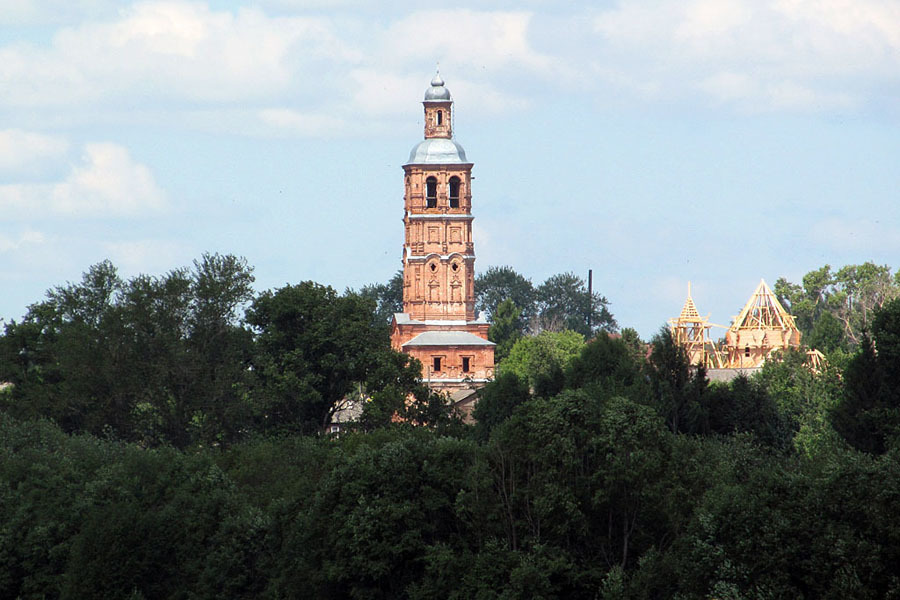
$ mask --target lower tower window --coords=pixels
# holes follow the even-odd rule
[[[467,373],[470,371],[470,358],[468,357],[462,357],[462,372]]]
[[[432,371],[435,372],[440,372],[441,370],[441,357],[433,357],[433,366]]]

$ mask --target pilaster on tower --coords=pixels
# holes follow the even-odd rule
[[[488,323],[475,313],[474,274],[475,253],[472,226],[471,163],[467,159],[464,149],[452,137],[452,98],[442,79],[437,74],[425,94],[425,139],[413,147],[404,169],[404,215],[405,239],[403,249],[403,312],[395,315],[392,330],[392,345],[423,362],[425,374],[434,387],[449,389],[485,381],[493,376],[493,344],[487,340]]]

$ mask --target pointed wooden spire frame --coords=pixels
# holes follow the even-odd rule
[[[787,313],[765,281],[761,280],[755,291],[727,331],[725,336],[726,366],[730,368],[752,368],[760,366],[775,351],[780,351],[800,347],[800,334],[793,316]]]
[[[709,315],[701,317],[692,298],[691,291],[691,283],[688,281],[688,295],[680,314],[678,318],[669,319],[670,330],[674,341],[685,349],[691,364],[696,365],[702,365],[707,368],[719,368],[723,367],[721,355],[716,349],[708,334],[710,328],[716,325],[709,324]]]

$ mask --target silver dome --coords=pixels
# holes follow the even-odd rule
[[[451,139],[445,138],[428,138],[416,145],[411,151],[407,164],[468,164],[465,152],[461,145]]]
[[[431,82],[431,87],[426,91],[424,99],[425,102],[447,102],[452,100],[449,90],[444,85],[444,83],[438,72]]]

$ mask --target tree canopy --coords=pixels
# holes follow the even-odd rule
[[[888,598],[900,595],[900,527],[895,524],[900,505],[900,299],[886,301],[866,316],[870,327],[844,368],[810,369],[802,352],[788,352],[753,376],[712,384],[662,329],[647,350],[632,329],[619,336],[546,331],[517,340],[494,380],[482,387],[471,425],[454,418],[447,401],[421,385],[420,365],[391,350],[374,299],[308,282],[254,294],[250,268],[236,257],[208,255],[187,269],[123,280],[109,262],[93,266],[82,281],[55,288],[0,336],[0,394],[0,597],[7,598],[572,598]],[[339,397],[362,398],[365,406],[358,428],[332,436],[323,433]]]
[[[796,317],[797,324],[809,345],[825,351],[859,345],[862,340],[863,332],[871,327],[874,312],[888,301],[900,296],[900,272],[892,275],[890,266],[868,262],[858,265],[847,265],[834,271],[829,264],[804,275],[801,284],[794,284],[781,277],[776,283],[774,291],[785,308]],[[838,336],[838,324],[842,333]]]

